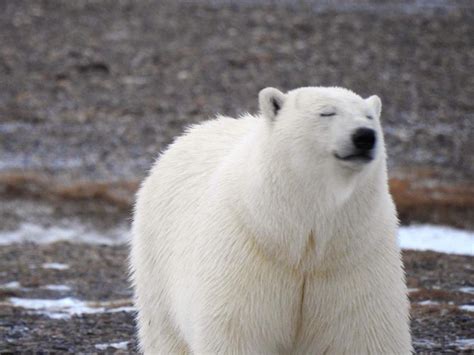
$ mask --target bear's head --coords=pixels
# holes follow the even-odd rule
[[[335,87],[304,87],[284,93],[274,88],[264,88],[259,94],[259,103],[261,112],[267,123],[270,141],[274,152],[282,156],[296,173],[306,175],[311,179],[315,172],[327,172],[328,176],[334,177],[334,168],[343,174],[336,175],[352,176],[356,175],[361,176],[363,171],[370,172],[377,161],[385,161],[385,154],[382,130],[380,124],[381,102],[377,95],[364,99],[349,90]]]

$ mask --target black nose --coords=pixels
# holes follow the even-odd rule
[[[376,137],[375,132],[373,129],[365,128],[358,128],[352,136],[352,140],[354,144],[355,147],[361,150],[369,150],[373,149],[374,146],[376,141]]]

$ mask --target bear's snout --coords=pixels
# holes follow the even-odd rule
[[[356,148],[361,151],[369,151],[373,149],[375,145],[376,141],[376,134],[374,130],[373,129],[365,128],[359,128],[353,133],[352,138],[353,143]]]

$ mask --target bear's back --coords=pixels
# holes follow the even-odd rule
[[[227,117],[221,117],[192,126],[181,136],[176,139],[162,154],[154,165],[149,175],[138,192],[133,230],[134,238],[134,243],[139,242],[135,239],[142,238],[163,239],[180,224],[186,224],[186,216],[196,213],[196,207],[208,187],[208,183],[218,166],[242,138],[246,135],[257,125],[258,117],[248,115],[238,119]],[[145,244],[150,247],[149,240]]]

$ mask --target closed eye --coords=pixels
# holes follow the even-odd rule
[[[330,112],[332,113],[320,113],[320,116],[323,117],[329,117],[334,116],[337,114],[334,112]]]
[[[372,120],[373,120],[373,117],[369,115],[367,115],[366,118]]]

